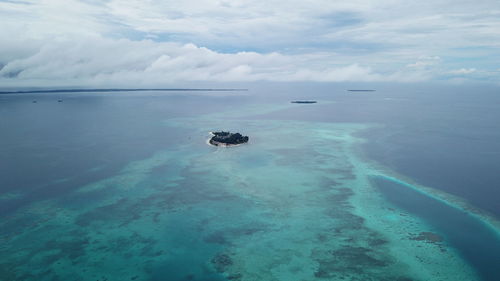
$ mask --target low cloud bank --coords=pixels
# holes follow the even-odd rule
[[[137,41],[126,39],[111,39],[95,37],[87,40],[68,40],[39,44],[35,42],[21,50],[9,50],[10,57],[4,57],[1,62],[0,79],[2,84],[12,86],[101,85],[164,85],[184,81],[205,81],[222,82],[245,81],[313,81],[330,82],[353,81],[418,81],[426,78],[420,73],[378,73],[369,67],[358,64],[336,64],[331,57],[319,55],[286,55],[274,52],[265,54],[253,52],[221,53],[191,44],[165,43],[147,40]]]

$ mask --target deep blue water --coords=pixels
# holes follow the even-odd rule
[[[467,261],[472,264],[484,280],[496,281],[500,275],[500,236],[482,222],[463,211],[450,206],[401,184],[392,180],[377,176],[372,178],[372,181],[375,185],[389,201],[413,214],[422,218],[428,222],[433,226],[441,233],[445,234],[445,241],[454,247],[457,248]]]

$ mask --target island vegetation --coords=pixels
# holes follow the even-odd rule
[[[309,100],[298,100],[294,101],[291,101],[291,103],[304,104],[310,104],[317,103],[317,101]]]
[[[233,133],[222,131],[218,132],[211,132],[212,136],[213,135],[211,139],[209,140],[209,144],[216,146],[230,146],[242,144],[248,142],[249,138],[248,136],[244,136],[239,133]]]

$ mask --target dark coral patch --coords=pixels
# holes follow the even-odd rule
[[[231,266],[233,263],[233,262],[229,255],[222,253],[220,253],[213,257],[211,261],[213,265],[217,272],[221,273],[226,271],[227,267]]]
[[[421,232],[420,234],[409,239],[412,239],[410,240],[424,241],[430,243],[439,243],[443,241],[443,238],[439,235],[435,233],[429,232]]]

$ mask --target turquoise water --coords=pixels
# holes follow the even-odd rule
[[[44,122],[35,126],[30,133],[42,137],[9,143],[14,151],[30,151],[24,157],[35,162],[30,176],[12,174],[2,190],[2,202],[0,280],[344,280],[495,280],[499,272],[483,270],[495,264],[499,240],[494,218],[467,210],[444,194],[441,202],[407,194],[413,192],[404,185],[373,184],[373,175],[382,175],[389,170],[364,158],[359,149],[366,141],[359,134],[380,125],[375,123],[324,122],[278,118],[265,120],[262,116],[286,111],[300,113],[304,108],[281,101],[265,102],[249,102],[247,97],[229,98],[214,96],[171,96],[151,97],[94,95],[86,98],[68,95],[63,104],[50,103],[50,96],[34,105],[20,101],[13,106],[41,114],[32,118],[3,112],[20,126],[24,117],[35,123],[38,116],[51,119],[56,128]],[[250,143],[241,146],[224,148],[207,145],[208,132],[219,129],[237,131],[250,136]],[[62,141],[43,136],[42,130],[59,131]],[[474,248],[480,252],[470,253],[469,249],[479,240],[492,247]],[[431,233],[441,237],[436,241],[419,238],[422,233]],[[469,240],[456,235],[457,230],[475,234]],[[79,120],[79,131],[70,131]],[[59,167],[59,173],[43,166]],[[441,216],[433,216],[428,204]],[[488,261],[477,258],[486,253]],[[334,103],[321,101],[326,108]],[[20,160],[12,164],[28,163]]]

